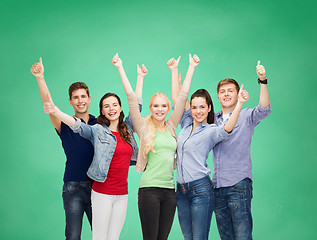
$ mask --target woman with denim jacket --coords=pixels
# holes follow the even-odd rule
[[[214,208],[213,186],[209,175],[211,171],[206,162],[210,151],[219,142],[227,138],[229,134],[233,130],[238,118],[243,103],[248,100],[248,92],[243,90],[243,85],[239,94],[238,103],[225,125],[218,126],[214,124],[214,112],[212,100],[207,90],[203,89],[197,90],[191,97],[190,103],[187,103],[186,110],[183,115],[181,122],[181,131],[178,137],[177,142],[177,207],[180,226],[185,240],[207,240],[209,234],[211,219]],[[174,102],[178,93],[180,81],[175,76],[172,80],[172,94]]]
[[[139,211],[142,228],[143,238],[145,240],[167,239],[173,222],[176,206],[176,198],[173,174],[176,146],[176,128],[180,121],[183,113],[191,81],[195,68],[200,62],[199,58],[195,55],[189,58],[189,66],[188,71],[173,112],[167,120],[165,120],[171,106],[170,102],[165,94],[161,93],[156,93],[151,97],[149,109],[151,113],[148,117],[142,118],[137,108],[137,103],[135,94],[124,71],[121,60],[118,55],[115,55],[112,62],[117,68],[121,78],[124,89],[128,97],[129,106],[131,118],[134,128],[140,139],[140,149],[136,166],[136,170],[141,173],[143,172],[139,188],[138,201]],[[179,57],[176,61],[173,57],[167,63],[170,68],[179,63]],[[178,71],[172,71],[172,75],[178,75]]]
[[[100,114],[97,120],[98,124],[92,126],[84,124],[78,119],[72,117],[62,112],[54,105],[52,101],[44,103],[44,109],[46,113],[52,114],[60,119],[71,128],[74,132],[78,133],[83,137],[91,141],[94,147],[94,155],[92,163],[87,173],[88,176],[94,180],[91,197],[92,205],[92,226],[93,240],[118,239],[125,220],[128,196],[128,187],[127,180],[129,168],[131,164],[135,165],[138,153],[138,148],[133,135],[133,126],[129,115],[123,122],[124,116],[120,99],[116,94],[110,93],[106,93],[101,99],[99,104]],[[138,74],[136,93],[140,99],[142,96],[143,77],[147,74],[147,69],[142,65],[142,69],[138,66],[137,70]]]

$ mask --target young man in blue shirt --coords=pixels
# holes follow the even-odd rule
[[[222,240],[252,240],[252,224],[253,226],[251,211],[252,187],[252,167],[250,147],[254,128],[266,117],[270,114],[271,110],[267,86],[267,82],[265,69],[258,60],[257,70],[258,82],[261,85],[259,105],[251,109],[242,109],[235,127],[229,138],[217,144],[213,150],[213,156],[214,172],[212,181],[215,187],[214,191],[215,201],[215,213],[219,233]],[[222,107],[222,111],[215,114],[215,123],[219,125],[226,121],[235,107],[238,99],[239,85],[235,80],[227,78],[220,81],[217,87],[218,98]]]
[[[91,192],[92,180],[88,177],[86,173],[92,161],[94,152],[93,147],[90,141],[80,137],[78,133],[74,133],[70,128],[53,115],[49,115],[52,123],[56,131],[61,139],[63,148],[67,159],[64,175],[64,183],[62,196],[66,219],[65,235],[67,240],[78,240],[81,236],[82,222],[84,213],[85,213],[91,226],[91,221],[92,221],[91,198]],[[97,123],[96,118],[88,113],[89,104],[91,101],[88,88],[85,83],[79,82],[75,82],[69,88],[69,103],[74,108],[75,116],[87,124],[92,125]],[[49,101],[50,93],[44,79],[44,69],[41,57],[39,61],[31,67],[31,73],[36,77],[39,88],[41,98],[43,103]]]

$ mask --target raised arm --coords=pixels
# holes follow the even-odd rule
[[[42,62],[42,58],[40,56],[39,61],[40,62],[36,62],[32,67],[30,71],[36,78],[38,85],[41,99],[43,103],[49,101],[49,96],[51,96],[48,88],[44,78],[44,67]],[[59,134],[61,130],[61,121],[56,117],[50,114],[49,116],[52,123],[56,130],[57,130]]]
[[[143,63],[141,67],[139,67],[138,63],[137,66],[137,74],[138,74],[137,78],[137,82],[135,90],[135,93],[138,98],[142,98],[143,81],[144,77],[147,75],[148,71],[144,64]]]
[[[167,63],[167,64],[171,71],[172,75],[171,86],[172,84],[172,100],[174,104],[175,105],[181,85],[179,81],[180,76],[178,74],[178,65],[181,57],[180,55],[176,61],[174,58],[171,58]]]
[[[125,91],[127,96],[132,93],[133,93],[133,90],[129,81],[127,77],[122,64],[122,60],[119,57],[117,53],[113,58],[112,61],[112,63],[117,69],[121,78],[122,83]]]
[[[72,127],[75,125],[76,121],[74,118],[64,113],[57,108],[54,104],[50,96],[47,96],[49,100],[46,102],[44,102],[44,110],[46,114],[52,115],[57,118],[61,121],[62,121],[67,125],[70,127]]]
[[[265,69],[263,65],[262,66],[259,60],[256,67],[257,74],[258,76],[260,81],[259,82],[261,86],[260,92],[260,96],[259,105],[264,108],[269,106],[270,102],[269,97],[267,86],[267,82],[266,73]],[[262,83],[260,82],[263,81]]]
[[[238,119],[243,103],[249,100],[249,95],[247,91],[245,90],[243,90],[243,83],[238,94],[238,101],[236,106],[229,118],[227,122],[224,127],[224,130],[227,132],[231,132],[233,129]]]
[[[195,69],[198,65],[200,63],[200,59],[199,58],[196,54],[192,57],[190,53],[189,55],[189,65],[187,73],[181,88],[182,91],[187,92],[189,91],[193,74]]]
[[[127,77],[123,68],[122,61],[119,57],[117,53],[112,59],[112,63],[117,69],[121,78],[122,83],[125,91],[128,98],[129,108],[130,112],[129,112],[133,125],[134,128],[138,135],[141,134],[141,129],[143,125],[143,118],[141,117],[138,105],[137,100],[136,94],[134,93],[130,83]],[[144,70],[147,68],[143,68]]]

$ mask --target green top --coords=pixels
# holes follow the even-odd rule
[[[158,187],[163,188],[174,189],[175,187],[173,175],[174,165],[174,161],[176,149],[176,140],[170,133],[167,127],[165,125],[166,132],[162,133],[156,130],[156,135],[154,139],[155,144],[154,148],[156,152],[154,154],[151,150],[148,155],[148,161],[144,172],[141,178],[140,184],[139,188],[148,187]]]

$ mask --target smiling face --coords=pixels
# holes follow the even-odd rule
[[[233,110],[237,103],[238,99],[238,93],[235,84],[231,83],[223,85],[219,88],[218,94],[218,98],[220,102],[223,109],[231,109]]]
[[[110,122],[118,120],[121,112],[122,112],[122,108],[119,103],[117,98],[113,96],[111,96],[109,97],[104,99],[102,103],[102,109],[101,111],[102,113]]]
[[[69,100],[70,105],[72,105],[74,109],[75,113],[75,115],[78,114],[84,114],[88,112],[89,103],[91,102],[91,97],[90,97],[85,89],[78,89],[73,91],[70,99]]]
[[[151,113],[154,120],[159,121],[165,121],[165,119],[170,109],[170,102],[169,102],[167,97],[159,93],[153,96],[152,96],[149,109]]]
[[[208,114],[211,110],[211,105],[208,106],[208,105],[205,98],[203,97],[196,97],[191,100],[191,113],[193,118],[198,124],[202,122],[206,122],[207,123]]]

